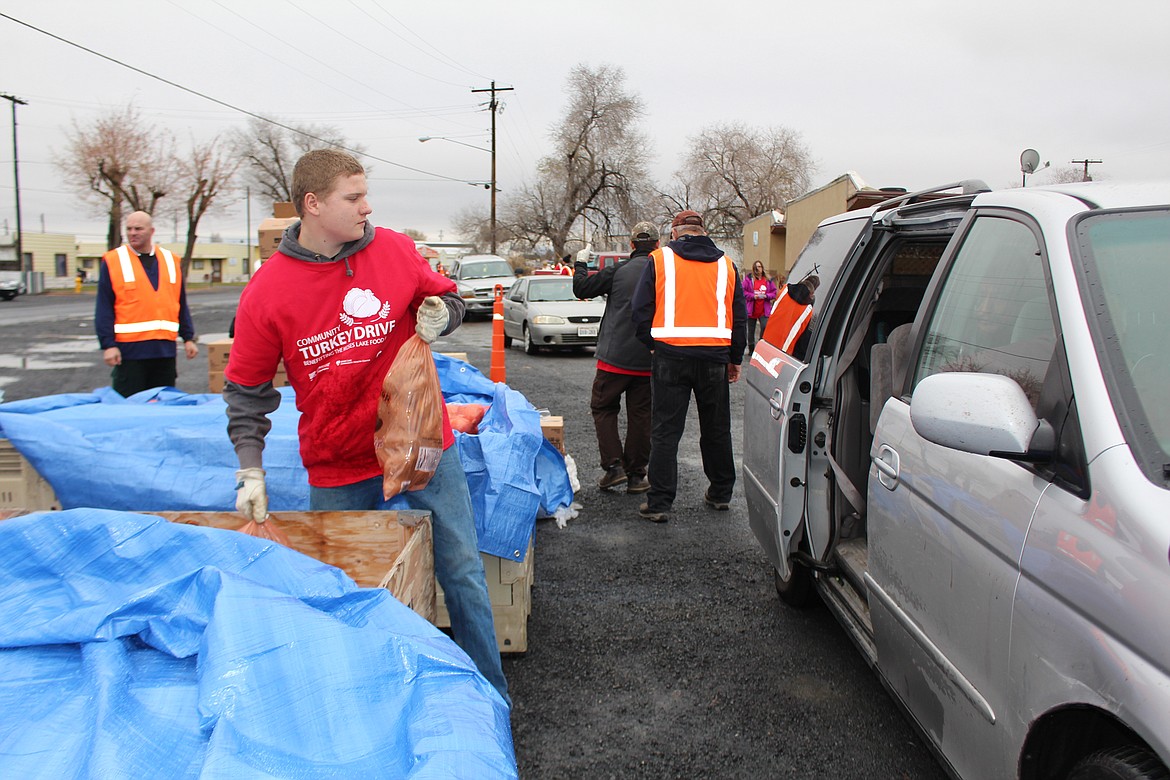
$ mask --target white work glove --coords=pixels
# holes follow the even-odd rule
[[[268,515],[268,501],[265,482],[265,471],[261,468],[252,467],[236,471],[237,483],[237,493],[236,508],[246,519],[264,523]]]
[[[588,264],[592,251],[592,247],[591,243],[587,243],[585,247],[576,254],[576,262]]]
[[[449,320],[449,311],[439,296],[427,296],[419,307],[416,317],[416,333],[421,340],[429,344],[435,341],[446,327]]]

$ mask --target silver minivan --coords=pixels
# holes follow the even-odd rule
[[[1092,183],[991,192],[976,181],[907,196],[822,222],[789,276],[794,281],[814,272],[821,276],[808,355],[792,356],[761,340],[745,373],[744,482],[751,528],[773,566],[780,597],[798,607],[821,597],[953,774],[965,778],[1169,778],[1170,753],[1170,185]]]

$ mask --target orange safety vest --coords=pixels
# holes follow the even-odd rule
[[[137,342],[151,340],[176,340],[179,327],[180,295],[182,284],[178,265],[172,253],[162,247],[154,246],[154,253],[159,262],[158,287],[157,292],[151,285],[137,253],[124,244],[104,254],[101,260],[106,266],[115,297],[114,316],[114,332],[116,342]]]
[[[733,301],[737,284],[735,268],[725,255],[713,262],[692,261],[679,257],[667,246],[651,252],[656,278],[656,306],[650,334],[655,340],[677,346],[727,346],[731,343],[733,319]]]
[[[786,286],[774,305],[770,318],[762,336],[764,340],[790,354],[798,340],[807,328],[812,318],[813,308],[812,304],[800,304],[790,297]]]

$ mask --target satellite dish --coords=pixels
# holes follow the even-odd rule
[[[1022,174],[1030,174],[1035,172],[1040,161],[1040,157],[1037,151],[1033,149],[1027,149],[1022,152],[1020,159]]]

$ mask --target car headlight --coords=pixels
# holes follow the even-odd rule
[[[564,317],[552,315],[536,315],[532,319],[533,324],[544,325],[563,325],[567,323],[567,321]]]

